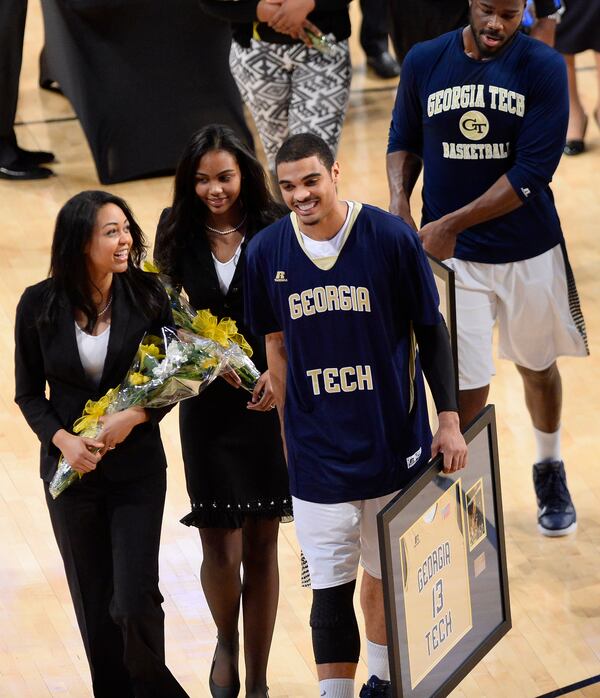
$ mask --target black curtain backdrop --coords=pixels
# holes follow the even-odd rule
[[[244,119],[241,99],[229,71],[228,60],[231,37],[229,25],[204,15],[196,0],[42,0],[46,41],[42,62],[41,83],[57,82],[77,113],[91,149],[100,181],[107,184],[172,172],[185,144],[193,132],[209,122],[228,124],[251,145],[252,139]]]

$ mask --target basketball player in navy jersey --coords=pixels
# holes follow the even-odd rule
[[[253,238],[247,249],[246,286],[247,320],[257,333],[265,335],[270,375],[284,429],[297,534],[308,563],[313,591],[311,626],[321,697],[352,698],[361,641],[352,602],[359,560],[364,569],[361,597],[368,643],[369,682],[360,691],[363,698],[391,695],[376,519],[377,512],[437,453],[442,451],[445,471],[452,472],[466,465],[466,445],[460,433],[449,337],[438,309],[438,297],[430,268],[416,233],[395,216],[368,205],[338,199],[336,187],[341,171],[325,141],[316,136],[302,133],[287,140],[276,157],[277,174],[283,198],[292,212]],[[439,415],[439,428],[432,442],[420,365],[429,381]]]
[[[561,355],[586,356],[587,346],[584,323],[560,224],[549,185],[562,153],[568,121],[568,96],[565,66],[560,55],[542,43],[519,33],[526,0],[471,0],[469,26],[415,46],[406,57],[390,130],[387,161],[392,211],[415,227],[408,202],[420,171],[424,167],[422,228],[418,231],[426,250],[452,267],[456,274],[461,422],[465,425],[485,406],[494,369],[492,358],[492,329],[497,320],[500,333],[499,355],[514,362],[523,380],[526,404],[532,419],[538,450],[533,476],[538,503],[538,527],[546,536],[561,536],[576,530],[576,514],[567,486],[560,446],[561,380],[555,359]]]

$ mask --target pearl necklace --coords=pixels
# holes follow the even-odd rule
[[[246,222],[247,216],[245,213],[241,220],[236,226],[229,229],[220,230],[211,226],[207,223],[205,223],[206,229],[216,234],[221,235],[228,235],[239,230],[243,225]]]
[[[97,318],[98,318],[104,314],[110,307],[112,303],[113,298],[111,293],[111,298],[102,310],[97,312]]]

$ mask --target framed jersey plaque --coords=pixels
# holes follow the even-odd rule
[[[448,329],[454,362],[456,390],[458,395],[458,361],[455,286],[454,271],[436,258],[428,254],[428,259],[440,300],[439,309]],[[430,391],[426,382],[426,389],[429,419],[434,434],[438,426],[437,411]]]
[[[441,471],[441,457],[435,458],[421,474],[379,513],[378,521],[392,684],[396,698],[425,698],[446,696],[469,672],[511,627],[494,406],[487,406],[466,430],[465,437],[468,447],[468,464],[466,469],[446,476]]]

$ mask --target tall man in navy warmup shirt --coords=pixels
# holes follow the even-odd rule
[[[352,601],[360,557],[365,571],[360,593],[365,617],[370,680],[360,693],[362,698],[391,696],[388,666],[376,514],[428,460],[431,453],[442,451],[447,472],[464,467],[467,448],[460,432],[448,333],[438,310],[438,299],[432,274],[416,233],[395,216],[359,202],[338,200],[336,189],[340,169],[325,141],[311,134],[298,134],[284,143],[276,158],[277,174],[283,197],[292,213],[259,233],[248,245],[245,280],[246,318],[257,334],[266,335],[267,356],[272,384],[284,426],[297,536],[308,563],[313,591],[311,626],[321,697],[354,698],[353,681],[361,643]],[[432,443],[419,360],[431,388],[439,414],[440,427]],[[419,357],[415,352],[414,336],[419,346]]]
[[[558,355],[586,355],[587,347],[584,323],[558,217],[549,183],[560,160],[568,122],[568,98],[565,65],[559,53],[519,32],[525,0],[471,0],[469,26],[415,46],[406,57],[390,129],[387,162],[391,199],[390,209],[415,227],[408,200],[423,165],[424,169],[422,226],[419,233],[425,249],[451,266],[456,273],[461,423],[467,424],[485,404],[494,370],[492,358],[492,329],[497,319],[500,333],[499,356],[514,361],[521,376],[539,450],[532,472],[538,501],[538,522],[541,532],[550,536],[564,535],[576,529],[576,514],[567,486],[560,450],[561,380],[556,361]]]

